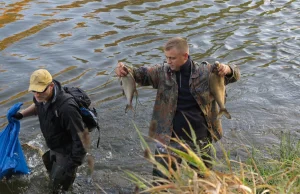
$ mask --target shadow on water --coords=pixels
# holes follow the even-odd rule
[[[278,144],[277,131],[290,130],[293,135],[300,138],[299,123],[300,110],[299,91],[300,79],[299,46],[299,1],[294,0],[272,1],[263,0],[251,1],[208,1],[128,0],[102,1],[96,0],[66,0],[62,1],[46,0],[33,1],[27,0],[5,0],[0,3],[0,127],[4,128],[6,124],[6,112],[15,102],[23,102],[25,108],[32,103],[32,94],[27,92],[30,73],[39,68],[46,68],[59,81],[64,85],[81,87],[90,95],[98,111],[101,124],[101,134],[100,147],[96,148],[97,132],[92,132],[92,141],[90,153],[94,158],[94,173],[89,177],[87,161],[79,168],[78,177],[75,182],[72,193],[102,193],[96,184],[100,186],[108,193],[131,193],[135,187],[123,177],[123,170],[129,170],[144,175],[150,175],[152,166],[144,160],[138,137],[132,124],[132,119],[144,134],[147,134],[156,92],[149,87],[138,87],[139,99],[146,106],[138,106],[135,118],[131,112],[125,114],[126,99],[122,94],[119,83],[112,72],[119,60],[135,67],[161,63],[164,59],[162,46],[168,38],[175,36],[186,37],[189,43],[191,57],[198,62],[206,60],[211,63],[217,60],[224,63],[239,65],[242,74],[240,81],[227,87],[228,94],[226,107],[232,116],[232,120],[223,119],[224,141],[234,146],[233,157],[243,157],[245,153],[240,152],[238,142],[244,142],[248,145],[271,146]],[[24,148],[32,173],[24,177],[16,177],[6,183],[0,181],[0,193],[48,193],[46,174],[38,153]],[[27,143],[45,151],[46,149],[37,118],[33,117],[21,121],[20,139],[23,144]]]

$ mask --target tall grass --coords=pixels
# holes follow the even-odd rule
[[[157,155],[156,157],[168,158],[166,167],[156,162],[154,156],[151,152],[149,146],[146,142],[138,129],[136,128],[142,143],[145,158],[160,170],[166,178],[161,178],[149,176],[141,176],[135,173],[128,171],[126,173],[129,180],[136,185],[135,193],[160,193],[185,194],[200,193],[225,194],[237,193],[241,194],[256,193],[292,193],[300,193],[300,141],[294,138],[289,133],[282,134],[281,143],[278,149],[273,149],[272,157],[266,157],[263,153],[254,149],[248,150],[245,145],[245,149],[248,153],[249,159],[245,161],[239,161],[231,160],[229,154],[221,144],[217,144],[223,151],[223,157],[218,159],[214,151],[212,159],[214,166],[220,167],[213,170],[207,169],[198,152],[199,148],[195,149],[191,149],[178,139],[172,139],[182,145],[184,151],[167,146],[165,147],[171,152],[163,155]],[[177,168],[177,170],[172,169],[169,161],[173,161]],[[175,157],[180,157],[183,161],[179,164]],[[213,145],[209,145],[214,150],[216,150]]]

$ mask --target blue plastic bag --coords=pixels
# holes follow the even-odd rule
[[[22,103],[17,103],[11,107],[8,111],[7,116],[9,123],[4,130],[0,132],[0,180],[4,177],[10,178],[13,174],[27,174],[30,172],[27,165],[22,149],[21,145],[18,138],[19,133],[20,129],[20,121],[17,120],[12,117],[15,113],[16,114],[22,105]]]

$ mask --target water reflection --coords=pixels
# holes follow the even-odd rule
[[[4,2],[2,6],[0,3],[0,6],[3,11],[0,16],[0,28],[1,28],[10,23],[14,22],[18,20],[22,20],[23,19],[23,15],[19,13],[28,7],[25,7],[32,1],[30,0],[24,0],[22,1],[13,3],[6,6]],[[3,6],[4,8],[1,7]]]
[[[4,39],[0,42],[0,51],[4,50],[5,49],[11,45],[22,40],[22,39],[27,38],[27,37],[39,32],[39,31],[43,30],[43,29],[48,27],[55,23],[60,22],[66,21],[70,19],[67,18],[65,19],[58,20],[52,19],[54,20],[48,20],[44,21],[41,23],[29,29],[17,34],[15,34],[12,36],[8,37]]]

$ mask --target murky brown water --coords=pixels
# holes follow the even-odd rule
[[[95,158],[95,169],[92,177],[88,176],[86,164],[80,168],[73,193],[102,193],[95,183],[99,185],[108,193],[129,193],[134,188],[123,177],[123,170],[129,170],[142,174],[149,174],[151,166],[143,160],[139,140],[132,123],[133,119],[139,128],[146,134],[152,110],[153,101],[156,91],[148,87],[139,89],[140,100],[145,106],[139,105],[135,119],[131,113],[125,115],[124,108],[126,103],[117,80],[109,75],[119,60],[135,66],[161,63],[164,58],[161,47],[169,37],[180,36],[188,38],[192,58],[197,61],[206,60],[210,62],[217,60],[226,63],[234,63],[240,66],[242,76],[240,81],[228,87],[227,107],[233,117],[232,121],[224,119],[225,141],[234,142],[238,148],[240,141],[249,145],[276,146],[279,142],[277,135],[280,131],[290,130],[295,137],[300,137],[299,119],[300,115],[300,68],[299,58],[300,20],[300,2],[295,0],[253,1],[222,0],[216,1],[211,0],[191,1],[147,0],[143,1],[133,0],[124,1],[120,0],[103,1],[97,0],[35,0],[2,0],[0,4],[0,121],[1,130],[7,124],[5,116],[7,109],[17,102],[24,102],[24,106],[31,104],[32,94],[27,92],[30,73],[39,68],[47,68],[55,78],[65,84],[83,87],[90,94],[100,114],[101,124],[101,145],[96,149],[97,132],[93,133],[92,154]],[[38,155],[25,149],[32,172],[28,177],[23,177],[8,183],[0,183],[0,193],[47,193],[47,181]],[[20,137],[21,143],[30,143],[44,150],[37,118],[22,119]],[[243,155],[237,148],[236,156]],[[110,77],[110,84],[104,85]]]

